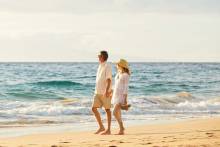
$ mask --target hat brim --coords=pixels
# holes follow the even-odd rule
[[[119,66],[127,69],[130,70],[128,66],[126,66],[120,65],[120,62],[115,63],[118,65],[119,65]]]

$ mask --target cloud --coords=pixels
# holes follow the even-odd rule
[[[0,0],[0,18],[2,23],[0,23],[0,61],[9,60],[40,60],[74,61],[78,60],[89,61],[96,61],[96,53],[102,49],[108,49],[111,55],[111,60],[123,57],[134,61],[161,60],[191,60],[196,59],[212,60],[220,59],[220,39],[220,18],[218,12],[219,2],[214,0],[195,0],[191,1],[187,0],[183,1],[177,0],[96,0],[83,0],[79,1],[69,0],[39,0],[37,1],[29,0],[12,1]]]
[[[85,13],[118,12],[182,12],[186,13],[197,12],[201,12],[220,13],[220,0],[79,0],[36,0],[9,0],[11,1],[5,0],[0,0],[0,11],[19,12],[38,12],[43,13],[47,12],[64,13]]]

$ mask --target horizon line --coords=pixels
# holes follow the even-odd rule
[[[98,63],[98,61],[0,61],[0,63]],[[220,63],[220,61],[131,61],[128,63]],[[112,61],[106,61],[112,63],[114,62]]]

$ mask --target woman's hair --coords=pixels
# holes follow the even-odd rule
[[[121,71],[127,73],[129,76],[131,74],[129,69],[122,67],[122,70],[124,71]]]

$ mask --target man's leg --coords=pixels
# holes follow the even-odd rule
[[[101,134],[103,135],[107,135],[111,134],[111,110],[109,109],[105,109],[107,118],[108,127],[106,131]]]
[[[94,133],[97,134],[105,130],[105,129],[102,122],[100,115],[96,107],[92,107],[92,110],[95,116],[99,126],[99,129]]]

